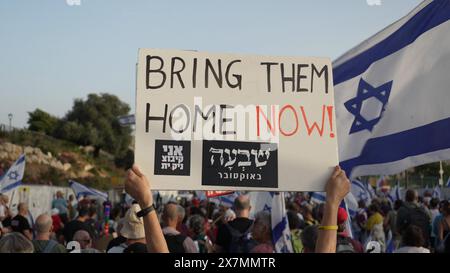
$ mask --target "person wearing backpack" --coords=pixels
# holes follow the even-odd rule
[[[250,234],[253,222],[249,217],[250,211],[251,209],[249,196],[245,195],[240,195],[235,199],[234,204],[234,208],[236,215],[235,219],[221,226],[220,227],[217,234],[217,238],[214,247],[215,252],[230,253],[240,253],[249,252],[251,248],[247,246],[250,242]]]
[[[414,225],[418,227],[422,230],[423,236],[425,243],[424,247],[428,247],[430,245],[431,225],[431,220],[429,215],[418,203],[418,194],[416,190],[409,189],[406,193],[405,197],[405,201],[402,207],[398,211],[396,224],[397,232],[403,236],[403,234],[410,225]]]
[[[164,206],[162,217],[163,224],[164,228],[162,230],[170,253],[198,253],[197,248],[194,242],[191,238],[181,234],[176,228],[178,223],[178,205],[173,203],[169,203]]]
[[[36,219],[35,226],[37,234],[36,235],[36,239],[32,241],[34,247],[35,253],[65,253],[67,252],[65,247],[54,240],[50,239],[52,232],[52,227],[53,225],[52,218],[46,214],[42,214]]]

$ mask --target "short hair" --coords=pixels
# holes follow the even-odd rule
[[[312,226],[307,226],[300,235],[303,246],[308,249],[312,251],[315,251],[317,238],[318,236],[318,226],[316,225],[310,225]]]
[[[437,208],[438,204],[439,206],[439,199],[437,198],[433,198],[431,199],[429,205],[430,203],[430,208],[434,209]]]
[[[236,198],[235,197],[234,204],[234,208],[236,211],[240,211],[250,209],[250,200],[248,196],[244,195],[241,195]]]
[[[23,234],[17,232],[13,232],[5,235],[0,239],[0,253],[33,253],[34,251],[34,247],[31,241],[26,238]]]
[[[202,234],[205,230],[205,218],[199,215],[192,215],[189,219],[188,221],[188,225],[189,227],[195,235],[197,235]]]
[[[291,229],[301,229],[302,227],[302,223],[300,218],[296,212],[292,210],[288,210],[287,213],[288,221],[290,230]]]
[[[418,195],[417,191],[412,189],[408,189],[405,195],[405,201],[408,202],[414,202],[418,196]]]
[[[271,214],[267,211],[259,211],[255,216],[255,222],[258,222],[258,224],[267,228],[270,230],[271,230]]]
[[[89,214],[89,210],[88,209],[84,207],[80,207],[78,211],[78,216],[83,217]]]
[[[35,226],[37,233],[44,233],[49,232],[51,227],[52,227],[53,222],[51,217],[46,214],[40,214],[36,219]]]
[[[186,212],[184,207],[180,205],[177,204],[177,213],[179,218],[184,219],[185,217]]]
[[[177,206],[176,204],[171,203],[165,205],[163,211],[163,220],[168,220],[168,219],[172,220],[176,220],[178,219]]]
[[[425,242],[425,240],[423,234],[422,229],[417,226],[413,225],[409,225],[411,226],[408,226],[404,233],[403,232],[402,241],[404,246],[410,246],[419,247],[424,246]]]

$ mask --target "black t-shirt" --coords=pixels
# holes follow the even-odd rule
[[[72,241],[73,237],[76,232],[80,230],[84,230],[88,232],[92,240],[93,237],[94,239],[94,233],[95,233],[92,227],[88,224],[84,222],[82,222],[78,220],[71,220],[64,228],[64,235],[66,242],[68,242]]]
[[[28,219],[21,215],[17,215],[11,219],[11,227],[14,232],[17,232],[24,233],[25,230],[30,230],[31,232],[31,229]]]
[[[230,232],[227,226],[225,225],[221,225],[218,230],[216,242],[216,244],[222,247],[223,248],[223,252],[229,252],[230,244],[232,239],[231,236]],[[228,223],[227,224],[231,227],[237,230],[242,233],[244,233],[250,228],[254,221],[247,218],[246,218],[239,217]]]
[[[108,244],[106,251],[107,252],[112,248],[120,245],[126,242],[127,240],[128,239],[124,237],[120,235],[120,236],[117,237],[111,240]]]

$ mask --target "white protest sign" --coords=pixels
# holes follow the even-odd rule
[[[135,161],[150,179],[153,189],[180,190],[321,191],[338,161],[331,62],[326,58],[257,56],[250,56],[172,50],[140,49],[137,69],[135,155]]]

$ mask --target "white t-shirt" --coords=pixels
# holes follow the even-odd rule
[[[430,250],[426,248],[420,247],[404,246],[406,247],[402,247],[394,251],[394,253],[430,253]]]
[[[127,247],[128,246],[124,243],[118,246],[113,247],[106,253],[123,253],[124,251]]]

